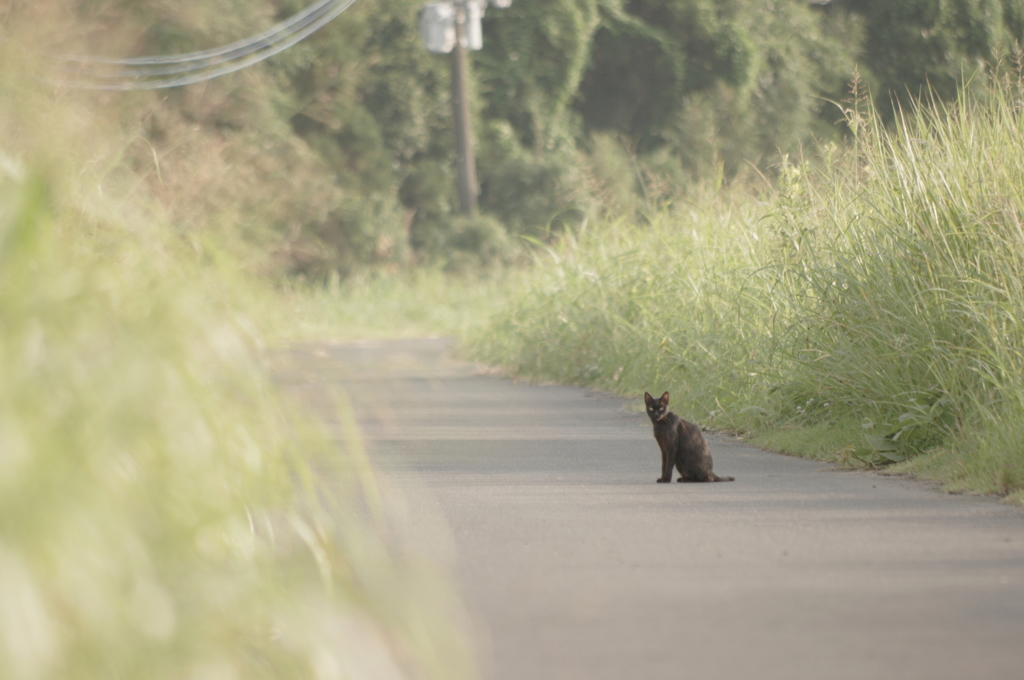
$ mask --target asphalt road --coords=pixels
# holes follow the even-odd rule
[[[1024,678],[1024,512],[987,498],[944,495],[925,483],[868,473],[835,471],[820,463],[767,453],[723,437],[709,437],[717,474],[737,477],[737,482],[716,484],[656,484],[661,459],[646,416],[624,401],[580,388],[517,384],[452,359],[448,340],[420,340],[295,347],[277,354],[279,380],[327,419],[335,417],[328,394],[345,389],[355,406],[361,430],[391,498],[405,507],[425,550],[454,551],[453,567],[476,625],[476,641],[488,680],[782,679]],[[657,394],[677,386],[651,385]]]

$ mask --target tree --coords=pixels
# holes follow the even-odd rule
[[[961,81],[1006,55],[1014,41],[1024,37],[1024,0],[836,0],[820,6],[805,0],[516,0],[511,8],[489,11],[484,21],[484,50],[471,54],[482,222],[471,224],[456,219],[449,58],[427,53],[419,41],[418,16],[423,0],[380,0],[357,3],[327,27],[257,67],[201,85],[127,97],[126,121],[138,115],[140,133],[160,158],[159,193],[174,205],[184,229],[213,221],[236,225],[245,238],[271,254],[272,266],[314,277],[344,273],[365,262],[393,266],[410,259],[464,259],[468,250],[506,252],[494,229],[496,217],[509,233],[539,233],[596,211],[625,213],[679,195],[692,180],[720,173],[730,176],[751,164],[769,172],[780,156],[843,134],[835,102],[843,100],[857,64],[884,112],[891,92],[904,105],[929,87],[935,97],[955,97]],[[127,56],[178,53],[221,45],[259,32],[309,6],[310,0],[54,0],[50,18],[75,22],[79,44],[48,46],[51,53],[73,52]],[[141,169],[153,163],[150,147],[136,143],[128,154]],[[40,3],[15,3],[19,11],[33,11]]]
[[[876,98],[880,103],[892,100],[903,105],[927,93],[946,99],[955,97],[964,81],[972,78],[1008,54],[1009,49],[1024,38],[1024,2],[1020,0],[849,0],[846,4],[850,10],[864,18],[865,36],[860,59],[868,70],[868,78],[873,82]],[[882,106],[882,114],[891,114],[891,106]],[[846,11],[838,2],[836,11]]]
[[[582,83],[576,105],[590,131],[610,130],[624,136],[636,154],[667,153],[698,176],[722,161],[733,172],[746,160],[766,160],[809,140],[813,134],[836,134],[819,123],[825,113],[824,100],[838,96],[852,74],[860,33],[851,22],[817,13],[808,5],[796,2],[749,3],[742,0],[633,0],[602,3],[602,22],[593,42],[590,64]]]

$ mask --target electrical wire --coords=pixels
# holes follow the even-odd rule
[[[272,42],[276,42],[275,34],[288,32],[292,27],[337,0],[318,0],[318,1],[284,21],[257,35],[217,48],[178,55],[157,56],[130,58],[114,58],[78,55],[61,55],[57,58],[73,62],[95,64],[137,66],[180,63],[203,60],[225,56],[233,58],[246,54],[254,49]]]
[[[230,55],[241,56],[254,48],[274,41],[275,34],[287,32],[291,27],[301,22],[311,14],[315,13],[337,0],[319,0],[317,2],[264,32],[219,48],[177,55],[158,56],[131,58],[112,58],[89,56],[63,55],[59,58],[75,62],[133,66],[140,65],[183,63]]]
[[[72,88],[111,90],[157,89],[183,86],[201,82],[237,71],[269,58],[293,46],[324,26],[350,7],[357,0],[320,0],[301,12],[260,34],[219,48],[173,56],[148,57],[123,59],[81,56],[60,57],[67,63],[61,68],[74,77],[58,79],[56,84]],[[102,69],[113,66],[125,67],[115,71],[106,73]]]
[[[83,61],[83,58],[75,58],[75,65],[65,65],[61,68],[78,76],[102,79],[151,78],[203,70],[242,58],[259,50],[267,49],[319,20],[338,0],[326,0],[318,3],[313,12],[305,12],[300,21],[291,23],[287,30],[268,32],[234,45],[245,45],[245,47],[228,46],[220,49],[191,53],[174,57],[141,58],[145,59],[162,59],[165,65],[157,66],[138,66],[132,65],[139,59],[126,59],[120,60],[99,58],[96,62]],[[107,70],[110,66],[127,65],[123,68],[115,71]]]

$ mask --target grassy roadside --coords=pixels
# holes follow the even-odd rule
[[[449,578],[389,538],[371,474],[355,437],[338,442],[279,397],[260,360],[265,334],[283,304],[281,294],[245,275],[227,254],[182,236],[152,200],[139,176],[119,159],[125,141],[103,98],[43,92],[16,44],[2,43],[0,50],[0,235],[0,677],[12,680],[139,678],[180,679],[404,677],[468,678],[476,675],[471,651],[462,635],[462,610]],[[315,467],[333,470],[329,490],[310,472]]]
[[[333,286],[302,286],[295,284],[277,287],[269,292],[275,303],[263,313],[267,342],[280,343],[307,340],[352,340],[433,336],[464,337],[483,324],[499,300],[504,299],[510,290],[516,289],[525,272],[510,269],[487,274],[482,273],[453,275],[437,269],[416,268],[400,273],[368,273],[364,276],[357,276]],[[266,302],[265,294],[261,294],[260,303]]]
[[[763,446],[863,466],[884,466],[941,481],[949,490],[1003,495],[1013,502],[1024,502],[1024,202],[1024,122],[1019,114],[1019,82],[998,83],[985,101],[965,100],[947,109],[923,106],[902,116],[895,128],[887,130],[855,109],[847,112],[857,139],[850,149],[826,149],[821,163],[793,162],[783,167],[778,188],[757,197],[729,191],[713,192],[651,218],[649,225],[606,224],[569,234],[540,260],[527,285],[518,290],[486,329],[473,335],[467,344],[474,357],[507,366],[523,375],[598,386],[628,395],[670,389],[676,409],[710,426],[748,432]]]

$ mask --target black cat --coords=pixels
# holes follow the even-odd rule
[[[646,411],[653,424],[654,435],[662,453],[662,475],[656,482],[663,483],[671,481],[673,465],[680,472],[679,482],[717,482],[734,481],[734,477],[718,477],[712,470],[712,459],[708,445],[698,426],[680,418],[667,410],[670,395],[666,391],[659,400],[645,392]]]

